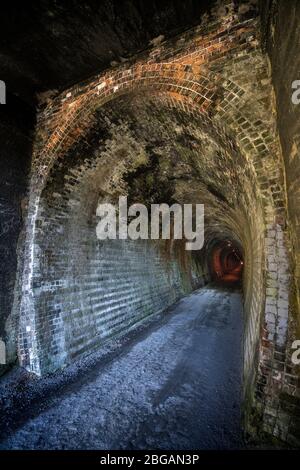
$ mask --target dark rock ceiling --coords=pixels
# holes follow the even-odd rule
[[[15,95],[34,107],[36,93],[64,88],[71,84],[82,80],[149,47],[151,41],[161,35],[167,38],[200,23],[203,13],[210,14],[210,9],[216,0],[93,0],[85,1],[71,0],[67,1],[41,0],[41,1],[17,3],[11,2],[1,6],[0,53],[1,79],[6,81],[9,94]]]

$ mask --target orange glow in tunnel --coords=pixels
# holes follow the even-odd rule
[[[233,242],[229,241],[224,241],[215,247],[212,252],[212,267],[211,265],[212,276],[215,281],[219,281],[231,283],[237,282],[241,281],[244,264],[243,257],[240,250]]]

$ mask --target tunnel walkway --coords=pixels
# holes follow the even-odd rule
[[[71,392],[65,394],[52,406],[26,422],[0,445],[1,449],[182,449],[222,449],[242,447],[240,420],[240,406],[242,363],[242,312],[241,295],[237,290],[211,286],[199,290],[184,298],[171,308],[166,317],[161,317],[159,326],[139,336],[124,354],[119,355],[99,370],[96,376]]]

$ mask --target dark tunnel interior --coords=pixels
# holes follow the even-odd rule
[[[8,3],[1,13],[0,53],[0,449],[168,449],[243,449],[263,446],[300,448],[300,375],[293,349],[300,337],[300,103],[292,92],[300,81],[300,0],[109,0],[61,1],[43,0],[39,2]],[[150,213],[153,206],[203,207],[204,243],[193,251],[188,234],[175,235],[175,229],[166,230],[167,236],[152,237],[149,227],[129,236],[136,214],[135,203]],[[126,197],[128,212],[122,236],[100,238],[97,230],[103,217],[97,209],[107,204],[116,208],[115,218],[120,216],[119,202]]]
[[[210,261],[211,266],[210,267],[212,278],[215,282],[226,284],[230,284],[242,287],[242,280],[244,264],[244,260],[241,247],[236,241],[227,239],[222,241],[215,241],[211,248]]]

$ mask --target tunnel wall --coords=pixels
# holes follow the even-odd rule
[[[161,121],[156,121],[156,110],[152,102],[152,134],[150,130],[150,123],[144,122],[148,110],[142,112],[139,104],[133,104],[135,118],[141,124],[134,134],[130,129],[131,121],[125,121],[130,114],[129,104],[125,100],[125,110],[121,111],[122,102],[116,100],[95,114],[95,123],[85,138],[80,140],[54,164],[40,198],[35,231],[33,284],[33,307],[36,313],[37,348],[35,353],[39,362],[38,367],[41,374],[50,372],[72,362],[75,358],[102,346],[106,340],[128,330],[150,315],[160,312],[193,289],[206,284],[209,279],[200,256],[196,258],[186,251],[184,240],[112,240],[98,241],[95,230],[100,219],[96,216],[97,204],[111,198],[115,191],[129,191],[129,197],[134,197],[133,202],[146,202],[141,199],[146,188],[147,178],[140,181],[139,176],[148,158],[142,153],[145,146],[151,154],[157,147],[160,133]],[[151,178],[150,190],[155,181],[150,197],[160,197],[160,192],[165,190],[166,180],[154,164],[150,161],[146,176]],[[166,148],[169,137],[168,132],[161,138]],[[128,181],[128,189],[122,177],[125,168]],[[156,144],[152,150],[150,143],[154,136]],[[140,187],[141,191],[131,195],[132,190]],[[161,164],[166,171],[167,167],[166,158]],[[168,128],[166,114],[164,132]],[[115,170],[119,167],[123,169],[120,174]],[[170,165],[174,173],[174,161]],[[158,117],[163,116],[160,108]]]
[[[268,54],[270,61],[270,71],[275,92],[274,99],[274,104],[285,167],[287,193],[288,201],[289,223],[294,256],[293,264],[294,272],[294,278],[297,287],[295,300],[298,305],[298,312],[300,303],[299,295],[300,289],[300,193],[300,153],[299,149],[300,123],[300,105],[293,104],[292,99],[293,89],[292,84],[295,80],[299,80],[299,71],[300,61],[298,48],[300,35],[299,19],[300,11],[300,4],[296,0],[282,1],[269,1],[261,3],[263,46]]]
[[[37,333],[37,345],[36,354],[40,374],[48,373],[71,363],[75,358],[101,347],[107,339],[128,331],[132,327],[150,315],[161,312],[184,295],[205,284],[209,279],[201,262],[191,261],[191,255],[186,253],[183,241],[161,240],[154,241],[144,240],[97,240],[96,228],[99,220],[96,213],[100,180],[103,184],[104,159],[87,158],[87,149],[79,148],[84,157],[75,159],[72,153],[64,159],[66,172],[55,167],[41,196],[37,217],[34,248],[33,307],[36,312],[35,325]],[[68,163],[76,166],[69,169]],[[115,150],[113,145],[111,149],[112,155]],[[114,167],[112,159],[109,166]]]
[[[44,251],[39,263],[41,275],[40,283],[36,275],[34,292],[37,315],[36,324],[38,334],[40,373],[50,372],[71,362],[76,357],[100,347],[106,339],[125,331],[149,315],[161,312],[193,288],[204,284],[207,279],[200,273],[193,272],[193,280],[182,268],[176,259],[170,259],[166,262],[160,250],[153,244],[146,241],[114,240],[101,242],[96,240],[95,229],[81,226],[73,237],[64,230],[62,236],[51,236],[50,241],[39,248]]]
[[[277,373],[272,381],[266,381],[266,368],[262,376],[268,390],[267,409],[267,429],[272,430],[291,444],[300,445],[300,389],[299,368],[291,362],[292,346],[293,341],[300,338],[300,161],[299,144],[300,128],[300,106],[292,103],[292,82],[300,79],[299,75],[300,59],[299,52],[300,30],[299,24],[300,10],[300,3],[296,0],[269,0],[260,2],[262,37],[262,44],[269,57],[270,74],[274,88],[273,107],[277,122],[284,163],[287,194],[288,212],[287,229],[286,233],[278,232],[275,239],[269,241],[268,258],[272,264],[274,246],[278,247],[278,256],[283,258],[283,263],[290,259],[290,269],[279,273],[280,285],[282,292],[280,303],[281,310],[287,312],[289,302],[289,314],[281,320],[281,324],[288,326],[287,341],[280,341],[280,335],[276,336],[280,347],[271,355],[267,352],[268,366],[271,358],[277,369]],[[268,319],[274,313],[274,303],[270,295],[268,301]],[[292,280],[291,287],[287,289],[287,278],[290,273]],[[275,285],[269,284],[269,291],[271,295]],[[266,338],[273,338],[272,329]],[[283,249],[283,240],[289,250]]]
[[[0,365],[0,374],[6,370],[8,366],[15,362],[17,358],[16,344],[18,333],[18,326],[17,319],[10,316],[14,299],[14,291],[17,269],[17,252],[18,240],[24,221],[24,211],[28,194],[28,184],[32,150],[33,130],[35,119],[33,110],[16,97],[8,94],[7,99],[7,104],[0,106],[0,136],[1,140],[0,161],[0,182],[1,186],[0,199],[0,254],[1,258],[0,267],[0,338],[6,343],[6,365]]]

